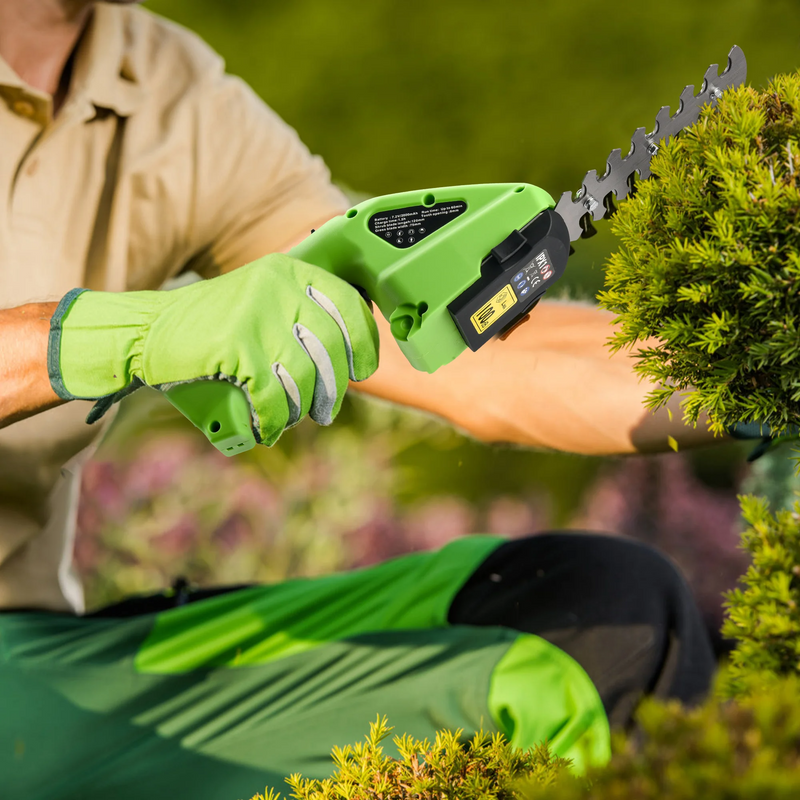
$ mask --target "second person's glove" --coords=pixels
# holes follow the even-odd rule
[[[63,399],[92,399],[98,402],[88,421],[97,419],[115,402],[143,384],[165,391],[177,384],[204,379],[227,380],[243,388],[249,399],[255,440],[268,445],[307,414],[319,424],[328,425],[339,411],[349,380],[360,381],[370,376],[378,366],[378,332],[373,316],[357,290],[326,271],[284,255],[269,255],[223,276],[170,291],[145,291],[113,293],[74,289],[62,299],[51,321],[48,364],[52,389]]]

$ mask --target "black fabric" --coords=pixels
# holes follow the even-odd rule
[[[505,542],[482,563],[454,598],[447,617],[450,624],[499,625],[538,635],[562,649],[582,666],[597,688],[612,726],[629,727],[635,706],[644,693],[692,704],[704,698],[710,687],[716,663],[706,628],[689,589],[676,567],[651,547],[627,539],[586,533],[553,532]]]

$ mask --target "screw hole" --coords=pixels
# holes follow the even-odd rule
[[[218,433],[221,428],[221,423],[215,420],[210,423],[209,427],[209,431],[212,433]]]
[[[523,191],[524,191],[525,187],[524,185],[522,186],[517,186],[514,190],[515,193],[519,193]]]
[[[346,217],[349,219],[356,217],[358,213],[357,209],[351,209],[346,212]]]
[[[419,315],[422,316],[428,309],[428,305],[426,302],[422,302],[418,304],[417,309]]]
[[[435,201],[435,197],[432,193],[428,193],[423,197],[422,201],[424,206],[430,206],[434,205]]]

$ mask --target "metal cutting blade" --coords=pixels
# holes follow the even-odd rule
[[[614,149],[608,157],[605,173],[599,177],[596,170],[587,171],[582,187],[576,195],[568,191],[563,193],[555,209],[565,220],[571,241],[590,236],[595,232],[591,222],[603,219],[613,208],[614,203],[623,199],[632,191],[636,179],[650,178],[650,160],[658,151],[659,147],[678,132],[696,122],[705,104],[715,105],[725,90],[739,86],[746,80],[747,64],[743,51],[735,45],[729,53],[727,66],[720,75],[717,63],[707,68],[699,94],[695,95],[693,85],[686,86],[680,96],[678,110],[671,116],[669,106],[663,106],[657,114],[653,131],[647,134],[644,127],[636,129],[632,137],[630,151],[623,158],[621,149]]]

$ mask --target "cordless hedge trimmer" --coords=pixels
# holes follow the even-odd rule
[[[545,190],[529,184],[490,184],[411,191],[368,199],[326,223],[290,252],[293,257],[325,269],[353,285],[378,306],[406,358],[417,369],[431,373],[456,358],[467,347],[475,352],[493,337],[506,334],[524,321],[548,289],[563,275],[573,242],[594,233],[592,223],[613,212],[615,205],[634,189],[634,181],[650,177],[650,160],[665,141],[696,121],[705,104],[714,105],[725,90],[741,85],[746,79],[746,60],[740,47],[731,49],[726,68],[720,75],[716,64],[709,67],[697,96],[692,85],[684,89],[674,116],[666,105],[658,112],[652,133],[637,128],[626,156],[619,148],[611,151],[604,174],[589,170],[578,193],[564,192],[557,204]],[[248,402],[239,387],[223,381],[199,381],[176,386],[166,395],[226,456],[241,453],[255,445]]]

